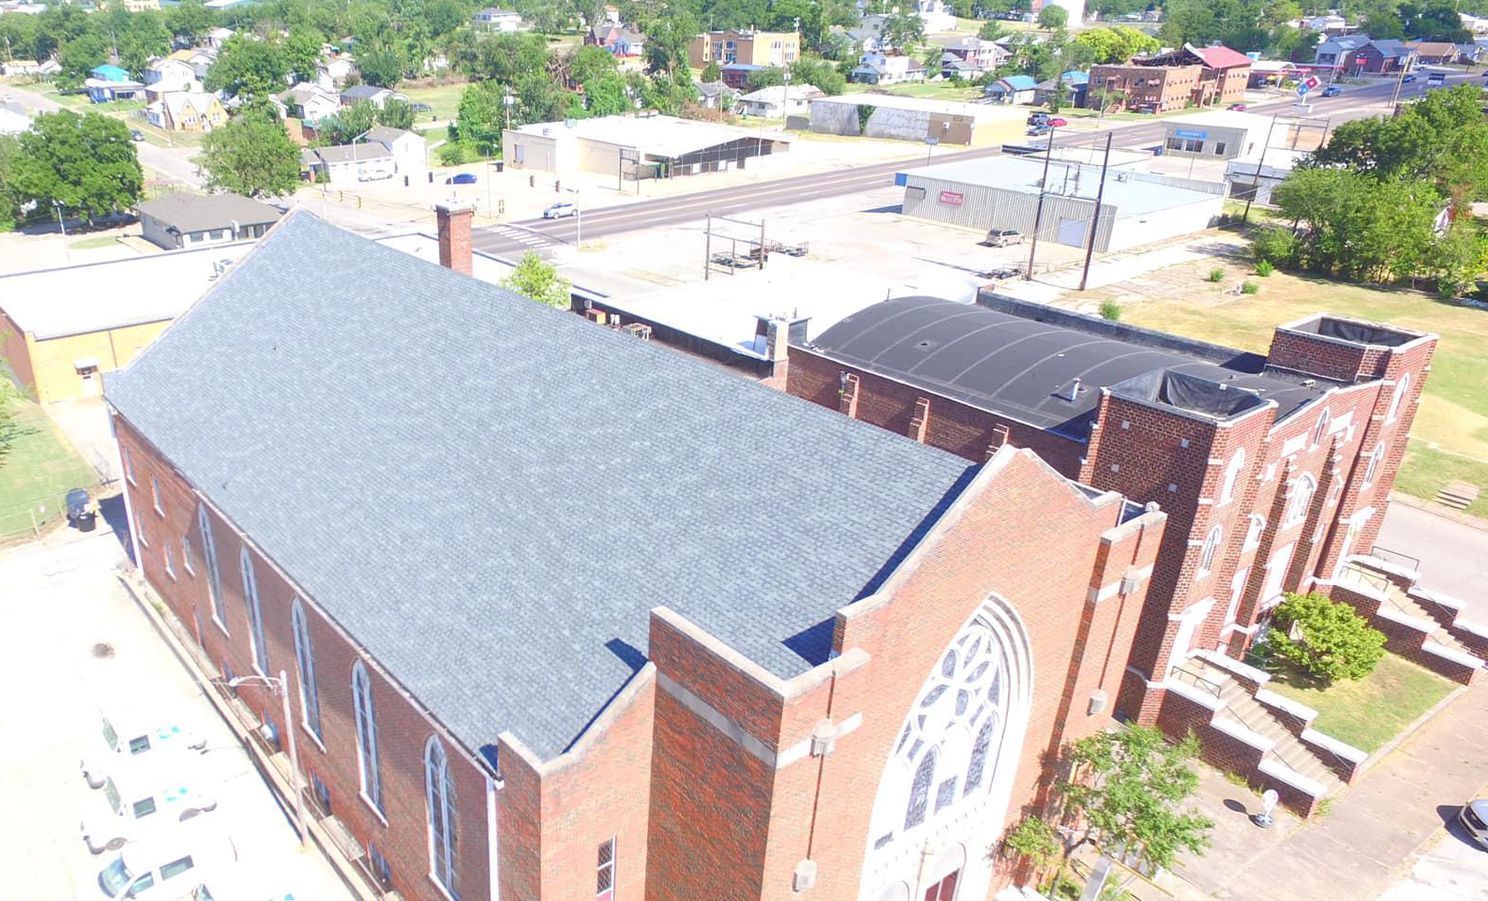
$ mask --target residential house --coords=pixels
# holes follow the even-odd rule
[[[387,88],[374,85],[362,84],[346,88],[340,92],[340,102],[342,106],[349,106],[359,102],[366,101],[371,103],[379,109],[383,108],[389,99],[407,99]]]
[[[737,95],[737,91],[720,80],[715,82],[701,82],[694,85],[698,93],[700,105],[708,109],[730,109],[733,104],[733,98]]]
[[[96,76],[85,79],[84,86],[90,101],[94,103],[101,103],[141,98],[145,91],[145,84],[128,78],[127,73],[118,79]],[[107,70],[112,73],[123,73],[123,70],[115,66],[101,66],[93,71]]]
[[[1459,54],[1459,49],[1454,43],[1448,42],[1414,41],[1405,45],[1415,56],[1419,63],[1429,65],[1440,65],[1449,64],[1455,61]]]
[[[1305,18],[1300,21],[1300,29],[1318,32],[1339,33],[1348,26],[1344,17],[1335,13],[1328,13]]]
[[[723,64],[741,63],[762,66],[788,66],[800,57],[800,37],[798,33],[727,30],[699,34],[689,44],[689,56],[692,67],[701,68],[712,62]]]
[[[123,68],[112,64],[104,64],[93,68],[89,73],[92,78],[102,81],[113,82],[125,82],[133,80],[131,74]]]
[[[205,132],[224,124],[228,118],[228,114],[215,94],[200,92],[178,91],[163,93],[159,99],[149,104],[145,110],[146,119],[154,126],[168,131],[185,132]]]
[[[279,209],[243,196],[229,193],[204,195],[175,192],[138,204],[143,238],[165,249],[174,249],[237,241],[261,236],[283,215]]]
[[[1371,41],[1353,52],[1343,63],[1344,69],[1357,75],[1364,74],[1394,74],[1403,70],[1408,72],[1413,66],[1416,60],[1415,53],[1402,41],[1394,39]]]
[[[375,126],[366,133],[366,142],[380,144],[392,155],[397,174],[413,179],[423,178],[428,168],[428,150],[426,138],[414,132],[386,126]]]
[[[281,116],[298,118],[310,123],[314,123],[337,113],[342,106],[339,94],[323,89],[318,85],[307,82],[300,82],[274,98],[274,102],[281,112]]]
[[[862,22],[857,26],[850,28],[844,28],[836,29],[848,39],[853,47],[861,51],[886,50],[893,46],[883,35],[883,21],[886,16],[865,16]]]
[[[143,80],[149,90],[155,94],[182,91],[198,91],[202,88],[196,68],[189,62],[191,51],[177,51],[168,56],[151,62],[144,71]]]
[[[1006,104],[1025,104],[1032,103],[1038,82],[1030,75],[1013,75],[999,79],[986,87],[984,94],[991,102]]]
[[[1064,105],[1085,109],[1087,91],[1089,84],[1089,73],[1077,71],[1066,71],[1057,79],[1049,79],[1036,85],[1033,101],[1036,104],[1046,105],[1059,98]],[[1059,87],[1062,83],[1063,93],[1061,98]]]
[[[1341,67],[1350,60],[1350,55],[1373,40],[1366,33],[1334,36],[1320,42],[1314,50],[1313,64],[1318,66]]]
[[[584,38],[584,44],[602,47],[618,57],[628,58],[641,56],[644,52],[645,35],[618,24],[603,24],[589,29]]]
[[[391,151],[381,143],[365,141],[351,144],[306,149],[301,152],[302,171],[315,181],[323,180],[332,185],[352,186],[363,182],[385,180],[393,177],[397,172],[397,165]]]
[[[221,47],[235,33],[233,29],[222,27],[217,27],[210,30],[204,37],[204,46],[214,52],[220,51]]]
[[[0,102],[0,135],[12,135],[21,133],[31,129],[31,118],[26,109],[17,103],[11,102]]]
[[[788,117],[809,115],[810,100],[823,96],[825,92],[813,85],[780,85],[765,88],[739,96],[736,111],[743,115],[776,119]]]
[[[515,11],[493,7],[489,7],[477,11],[474,16],[474,26],[480,30],[512,33],[522,29],[522,19],[521,14]]]
[[[0,74],[9,77],[18,77],[23,76],[36,77],[42,74],[42,63],[31,59],[17,59],[0,63]]]
[[[721,80],[726,86],[735,90],[743,90],[747,88],[750,76],[755,72],[761,71],[769,67],[757,65],[738,63],[731,63],[720,66]]]
[[[943,70],[947,62],[946,57],[948,55],[963,62],[966,66],[954,68],[964,76],[970,73],[978,75],[994,70],[1005,63],[1011,56],[1011,51],[994,41],[989,41],[973,36],[962,36],[943,45],[942,64]]]
[[[926,70],[923,64],[913,57],[896,50],[884,51],[867,51],[861,56],[859,64],[850,72],[850,80],[854,82],[877,85],[884,85],[908,82],[923,82],[926,77]]]

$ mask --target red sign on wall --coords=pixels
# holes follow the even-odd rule
[[[964,200],[964,196],[961,192],[943,191],[939,195],[939,202],[944,205],[961,206]]]

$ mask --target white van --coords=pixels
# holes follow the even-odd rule
[[[202,837],[183,829],[131,845],[117,855],[99,872],[98,883],[104,897],[110,899],[142,899],[146,901],[175,901],[195,898],[209,876],[223,873],[237,861],[237,852],[231,841],[224,836]]]
[[[105,777],[99,794],[81,824],[82,837],[93,854],[116,850],[161,824],[174,824],[192,819],[202,812],[215,810],[217,801],[189,784],[191,777],[183,777],[178,768],[139,766]]]
[[[205,739],[178,724],[157,722],[148,725],[125,717],[102,715],[99,719],[102,744],[87,753],[81,761],[81,770],[90,788],[101,788],[107,776],[122,765],[165,751],[187,750],[200,752],[205,746]]]

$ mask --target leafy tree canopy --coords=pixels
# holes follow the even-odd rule
[[[505,288],[523,296],[560,310],[568,310],[571,306],[571,283],[557,274],[556,269],[530,250],[521,259],[511,273],[500,285]]]
[[[277,196],[292,193],[300,184],[299,150],[289,137],[271,106],[261,102],[241,111],[226,124],[204,135],[198,164],[205,177],[206,186],[212,190],[223,190],[254,197]]]
[[[20,151],[3,180],[21,203],[33,201],[46,208],[58,203],[68,212],[83,215],[90,223],[97,217],[126,210],[138,203],[143,185],[143,175],[127,125],[117,119],[97,113],[78,114],[67,110],[37,116],[30,130],[19,136]]]
[[[1267,650],[1279,658],[1295,665],[1326,684],[1342,679],[1351,680],[1363,678],[1373,671],[1383,656],[1385,636],[1374,628],[1348,604],[1334,601],[1320,594],[1288,594],[1274,613],[1272,627],[1266,638]]]
[[[283,90],[290,68],[280,45],[237,33],[225,42],[216,61],[208,71],[204,86],[211,91],[223,91],[230,95],[248,99],[269,97]]]

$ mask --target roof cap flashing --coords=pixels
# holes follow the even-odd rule
[[[1411,330],[1388,324],[1326,314],[1316,314],[1304,319],[1278,327],[1279,331],[1305,334],[1355,345],[1393,347],[1400,347],[1426,337],[1427,333]]]

